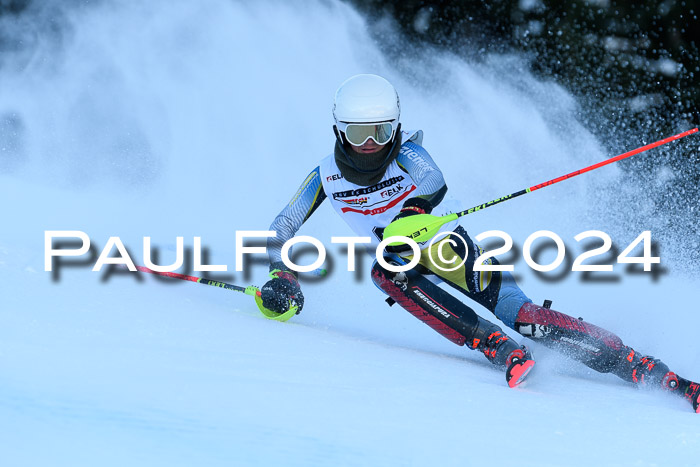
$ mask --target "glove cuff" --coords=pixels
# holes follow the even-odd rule
[[[419,214],[430,214],[433,208],[432,204],[428,200],[417,197],[408,199],[404,204],[400,212],[408,211],[412,211]]]
[[[290,270],[282,261],[278,261],[270,264],[270,276],[272,277],[283,278],[288,280],[291,282],[297,282],[298,278],[297,272]]]

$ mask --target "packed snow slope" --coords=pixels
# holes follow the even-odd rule
[[[229,271],[210,274],[229,283],[262,285],[267,275],[264,261],[248,263],[244,272],[235,272],[235,231],[264,230],[333,143],[331,105],[335,88],[353,73],[372,72],[386,76],[401,93],[403,127],[424,129],[424,144],[444,171],[454,209],[471,207],[607,158],[596,139],[576,122],[577,103],[555,84],[533,80],[517,57],[492,57],[477,65],[429,52],[388,61],[367,33],[362,19],[346,5],[331,1],[237,3],[220,0],[155,2],[41,3],[17,18],[2,18],[2,27],[22,45],[3,52],[0,73],[0,195],[3,201],[0,244],[0,466],[357,465],[695,465],[700,454],[700,419],[681,398],[635,388],[534,345],[538,365],[526,385],[513,391],[481,355],[452,344],[396,306],[389,308],[369,279],[369,257],[359,262],[359,274],[346,272],[346,256],[329,238],[352,234],[326,204],[301,229],[327,244],[332,271],[322,282],[308,277],[302,283],[307,302],[302,313],[285,324],[263,319],[248,296],[186,282],[90,271],[110,237],[119,236],[136,263],[143,263],[143,237],[150,237],[162,265],[175,261],[175,238],[182,235],[190,265],[194,236],[201,236],[209,264],[227,265]],[[696,295],[699,283],[670,251],[683,251],[685,238],[660,246],[663,274],[632,274],[621,265],[590,280],[564,266],[540,278],[518,254],[509,256],[525,292],[536,302],[552,298],[555,308],[612,330],[637,349],[661,358],[682,376],[700,379]],[[591,229],[609,232],[620,251],[644,229],[648,207],[643,187],[627,185],[619,167],[611,166],[465,217],[462,224],[473,234],[496,229],[510,233],[521,252],[524,239],[537,230],[548,229],[563,238],[572,258],[584,251],[573,236]],[[67,259],[51,273],[44,270],[44,231],[75,230],[89,234],[94,255]],[[545,265],[555,256],[550,248],[539,259]],[[620,199],[635,201],[624,209],[615,204]]]

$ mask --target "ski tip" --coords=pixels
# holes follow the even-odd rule
[[[514,364],[507,370],[506,375],[506,379],[508,384],[510,388],[514,388],[520,385],[526,378],[528,374],[534,366],[535,362],[534,360],[528,360],[521,363],[519,362]]]

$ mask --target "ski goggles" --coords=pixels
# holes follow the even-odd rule
[[[387,122],[365,123],[355,123],[337,122],[338,130],[342,132],[349,143],[354,146],[361,146],[371,139],[379,145],[383,145],[391,141],[396,131],[398,124],[398,120],[394,120]]]

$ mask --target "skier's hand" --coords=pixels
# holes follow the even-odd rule
[[[403,204],[402,208],[398,214],[392,219],[392,223],[393,222],[399,219],[410,216],[420,214],[430,214],[433,208],[430,202],[422,198],[415,197],[409,199]]]
[[[263,306],[268,309],[281,314],[289,310],[290,307],[297,306],[297,315],[302,310],[304,302],[304,297],[302,293],[295,273],[287,269],[282,262],[271,264],[270,280],[261,287],[261,297]]]
[[[400,211],[392,220],[392,222],[405,217],[421,214],[430,214],[432,210],[432,206],[430,202],[422,198],[415,197],[407,200]],[[409,251],[412,251],[410,246],[406,244],[394,246],[386,246],[385,251],[392,253],[401,253]]]

